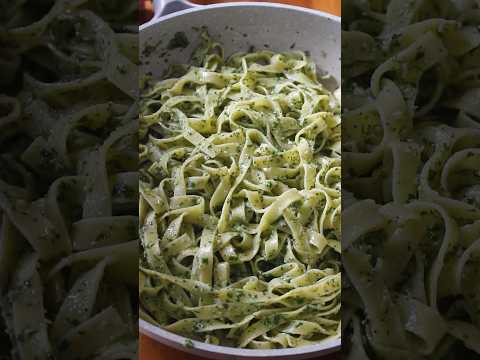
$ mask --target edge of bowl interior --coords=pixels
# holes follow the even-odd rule
[[[203,342],[192,340],[193,346],[186,347],[185,342],[190,339],[185,337],[172,333],[140,319],[139,324],[140,332],[161,343],[189,353],[220,360],[227,359],[231,360],[238,359],[264,359],[268,358],[297,360],[310,358],[328,354],[339,350],[341,346],[341,338],[336,338],[328,339],[317,344],[295,348],[264,350],[243,349],[209,344]],[[140,26],[140,31],[163,21],[188,13],[200,11],[205,11],[211,8],[226,7],[266,7],[285,8],[303,12],[312,13],[322,17],[328,18],[336,22],[340,22],[340,17],[316,10],[290,5],[260,2],[251,3],[247,2],[237,2],[235,3],[223,3],[197,7],[180,11],[160,18],[155,18],[148,22]]]
[[[276,50],[295,47],[301,50],[311,50],[312,56],[316,63],[320,75],[329,74],[328,78],[323,78],[322,83],[326,88],[333,92],[341,86],[340,45],[341,21],[340,17],[322,12],[317,10],[282,4],[276,4],[260,2],[240,2],[236,3],[222,3],[196,7],[184,10],[152,20],[140,27],[140,52],[145,58],[146,71],[157,77],[162,77],[170,63],[182,61],[193,52],[195,46],[199,41],[198,33],[193,26],[212,25],[214,36],[218,36],[221,41],[229,41],[224,45],[227,56],[239,50],[245,51],[252,45],[259,49],[268,48],[264,41],[278,45]],[[193,37],[186,47],[169,49],[168,35],[165,31],[177,32],[182,31]],[[243,34],[231,26],[232,22],[239,26],[245,25],[247,31]],[[263,28],[261,16],[269,17],[265,28]],[[310,30],[308,24],[315,19],[316,26]],[[151,47],[148,53],[142,53],[143,46]],[[226,26],[224,31],[218,24],[217,17],[221,18],[220,23]],[[292,32],[287,36],[279,36],[282,31]],[[260,31],[266,33],[259,37],[254,35]],[[251,10],[252,17],[247,16]],[[192,26],[188,24],[192,20]]]
[[[199,355],[215,359],[264,359],[268,358],[283,359],[305,359],[329,354],[340,349],[341,345],[341,338],[336,338],[328,339],[315,345],[311,345],[295,348],[264,350],[258,350],[229,347],[209,344],[199,341],[191,340],[193,345],[188,347],[185,344],[188,338],[167,331],[140,319],[139,324],[140,332],[161,343],[192,354]]]

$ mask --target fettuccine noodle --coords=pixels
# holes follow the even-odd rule
[[[140,124],[141,144],[140,218],[143,255],[140,265],[140,289],[141,317],[174,333],[215,344],[261,349],[296,347],[338,337],[340,333],[340,303],[341,281],[339,256],[340,248],[340,124],[338,100],[318,81],[314,62],[301,52],[277,53],[262,51],[235,54],[225,60],[221,46],[203,34],[203,44],[192,57],[193,65],[185,69],[184,74],[156,82],[151,80],[142,95]]]

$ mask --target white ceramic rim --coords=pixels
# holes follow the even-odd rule
[[[157,338],[162,338],[170,343],[174,343],[184,348],[185,351],[190,352],[189,350],[220,354],[246,358],[253,357],[259,358],[280,357],[306,355],[322,352],[322,356],[338,351],[341,346],[341,338],[337,338],[327,339],[314,345],[310,345],[294,348],[263,350],[246,349],[215,345],[209,344],[178,335],[151,324],[144,320],[139,319],[139,328],[141,333],[157,341]],[[173,18],[179,17],[188,13],[206,11],[215,8],[242,7],[263,7],[288,9],[304,13],[308,13],[335,21],[340,22],[341,18],[337,16],[324,12],[312,9],[289,5],[275,3],[255,2],[236,2],[234,3],[222,3],[198,6],[180,11],[160,17],[156,17],[139,27],[140,31]],[[185,347],[186,341],[190,341],[193,345],[191,349]]]
[[[179,11],[174,13],[152,18],[149,22],[142,24],[139,28],[139,32],[149,27],[170,19],[194,12],[207,11],[214,8],[243,7],[247,6],[250,7],[260,7],[277,8],[288,9],[311,14],[332,20],[339,23],[341,22],[341,17],[317,10],[296,6],[278,3],[256,2],[236,2],[232,3],[221,3],[206,5],[201,5],[195,4],[196,6],[191,8]]]
[[[184,351],[189,352],[189,350],[228,355],[248,359],[249,357],[256,358],[286,357],[287,356],[315,354],[315,353],[322,352],[320,356],[324,356],[339,350],[341,346],[341,338],[328,339],[314,345],[310,345],[294,348],[262,350],[248,349],[208,344],[200,341],[198,341],[175,334],[151,324],[141,319],[139,321],[140,332],[157,341],[155,337],[160,337],[169,342],[175,343],[184,348]],[[192,343],[190,349],[185,346],[187,341]]]

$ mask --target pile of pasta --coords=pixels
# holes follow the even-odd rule
[[[165,80],[146,79],[140,106],[140,236],[143,252],[140,264],[140,317],[172,332],[209,343],[256,349],[285,348],[313,344],[340,336],[341,279],[340,266],[340,131],[339,102],[318,80],[315,63],[302,52],[277,53],[262,51],[235,54],[225,60],[221,46],[203,33],[202,44],[195,52],[190,66],[175,66],[176,75]]]
[[[480,240],[480,14],[476,1],[363,1],[345,0],[342,45],[343,82],[342,89],[344,200],[342,255],[345,274],[343,321],[344,333],[343,341],[348,359],[438,359],[477,358],[480,354],[480,284],[478,280]]]
[[[17,359],[137,359],[137,304],[135,300],[138,281],[138,126],[134,102],[138,89],[137,83],[138,49],[136,30],[136,1],[125,2],[120,6],[118,2],[105,0],[88,0],[29,1],[15,0],[1,5],[2,28],[0,32],[0,83],[4,93],[0,94],[0,255],[1,342],[0,357]]]

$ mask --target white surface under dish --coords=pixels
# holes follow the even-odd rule
[[[266,3],[240,3],[218,4],[198,7],[184,0],[163,0],[155,4],[156,15],[152,20],[140,27],[140,49],[142,64],[142,74],[149,74],[160,79],[170,64],[183,64],[188,62],[193,51],[200,44],[199,28],[206,26],[211,37],[223,44],[227,56],[235,52],[251,49],[266,49],[278,52],[296,49],[308,51],[317,64],[318,69],[330,75],[331,79],[324,84],[332,91],[340,84],[341,66],[340,60],[341,52],[341,31],[340,18],[318,11],[286,5]],[[196,355],[214,359],[228,360],[243,359],[263,359],[272,358],[285,360],[310,359],[317,359],[321,356],[338,350],[341,345],[341,338],[329,339],[314,345],[288,349],[262,350],[242,349],[208,344],[196,341],[188,342],[191,346],[186,346],[187,338],[171,333],[140,319],[139,326],[141,332],[161,343]],[[188,47],[169,49],[169,42],[175,33],[183,32],[188,40]],[[174,11],[184,9],[175,13],[162,16],[168,12]]]

